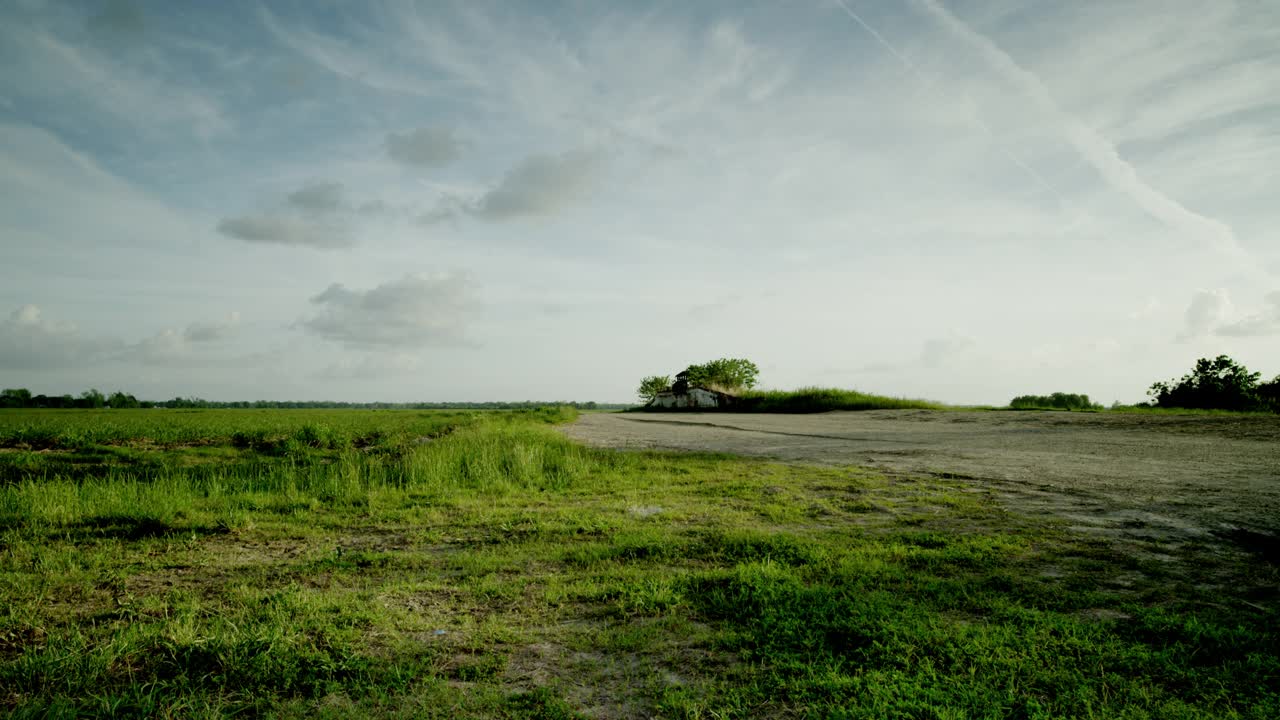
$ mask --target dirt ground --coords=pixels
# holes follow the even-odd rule
[[[1280,417],[1166,415],[1046,412],[974,412],[895,410],[794,415],[693,413],[590,413],[564,430],[569,436],[595,446],[700,451],[767,457],[789,462],[866,466],[894,474],[922,473],[954,478],[978,490],[987,491],[1013,511],[1054,516],[1079,529],[1110,535],[1127,535],[1176,542],[1210,538],[1231,539],[1276,560],[1280,542]]]

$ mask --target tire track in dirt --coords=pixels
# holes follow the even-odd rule
[[[870,437],[863,438],[837,435],[828,435],[807,433],[787,432],[775,430],[763,430],[741,427],[733,425],[714,423],[690,422],[663,420],[641,420],[637,418],[622,417],[623,420],[638,422],[663,423],[680,426],[698,426],[720,428],[744,432],[799,437],[839,440],[864,440],[868,441],[877,440],[883,442],[922,445],[923,443],[904,440],[882,439]]]

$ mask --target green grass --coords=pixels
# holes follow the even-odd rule
[[[259,418],[264,426],[299,443],[287,451],[235,441],[234,422],[214,411],[205,443],[163,445],[110,426],[130,415],[66,411],[65,424],[128,440],[133,466],[101,454],[66,475],[58,456],[84,454],[84,447],[0,452],[10,478],[0,488],[0,704],[14,717],[307,717],[578,718],[582,717],[1113,718],[1270,718],[1280,716],[1280,623],[1276,611],[1280,573],[1268,561],[1228,545],[1084,536],[1054,522],[1018,516],[955,478],[888,476],[853,468],[800,467],[724,456],[610,452],[574,445],[549,426],[571,412],[437,416],[407,411],[374,418]],[[358,438],[381,427],[404,443],[331,442],[310,421]]]
[[[186,445],[205,445],[231,442],[235,444],[277,442],[292,436],[309,443],[322,438],[330,443],[365,444],[390,437],[394,438],[431,435],[442,429],[469,423],[484,415],[479,411],[305,410],[215,410],[193,409],[98,410],[76,411],[27,409],[23,410],[0,410],[0,448],[63,449],[99,445],[140,444],[170,448]]]
[[[945,409],[944,404],[923,400],[882,396],[835,388],[808,387],[792,391],[769,390],[748,391],[740,395],[739,402],[731,410],[739,412],[797,413],[812,413],[839,410],[854,411],[892,409]]]

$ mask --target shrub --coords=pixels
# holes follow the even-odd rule
[[[321,423],[306,423],[293,434],[293,439],[303,446],[319,449],[341,449],[349,445],[349,438],[341,432],[336,430],[329,426]]]
[[[1260,373],[1252,373],[1245,367],[1224,354],[1212,360],[1205,358],[1199,359],[1191,372],[1178,380],[1154,383],[1148,391],[1155,405],[1164,408],[1215,409],[1242,411],[1266,409],[1270,398],[1276,392],[1272,388],[1276,381],[1259,386]],[[1259,390],[1264,390],[1268,397],[1261,397]]]
[[[1257,396],[1263,408],[1271,411],[1280,413],[1280,375],[1277,375],[1274,379],[1267,383],[1260,384],[1257,388]]]

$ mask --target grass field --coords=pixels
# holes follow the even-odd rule
[[[1172,547],[1100,539],[1011,513],[953,478],[884,476],[854,468],[795,466],[732,457],[595,450],[571,443],[550,426],[573,412],[553,409],[535,412],[301,411],[0,411],[0,704],[15,717],[320,717],[575,718],[579,717],[1280,718],[1280,622],[1276,609],[1277,568],[1255,558],[1193,543]]]

